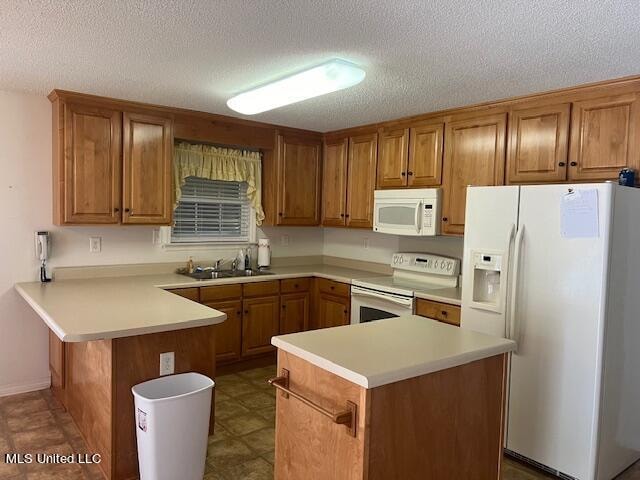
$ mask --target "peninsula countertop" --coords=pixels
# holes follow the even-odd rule
[[[144,275],[131,275],[55,280],[49,283],[29,282],[16,284],[15,289],[38,314],[52,331],[63,341],[74,342],[113,338],[189,328],[220,323],[226,319],[224,313],[164,291],[171,289],[255,282],[312,276],[348,283],[354,280],[381,275],[368,270],[349,268],[326,264],[303,265],[274,267],[269,275],[202,280],[195,280],[187,276],[172,273]],[[415,292],[417,296],[447,303],[459,304],[459,289],[437,289],[427,292]]]
[[[277,336],[272,338],[273,345],[360,386],[369,389],[450,368],[515,350],[515,341],[479,333],[412,315],[399,317],[358,324]]]

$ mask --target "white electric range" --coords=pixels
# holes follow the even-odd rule
[[[351,324],[360,323],[414,313],[415,291],[427,291],[457,287],[460,268],[460,259],[423,253],[394,253],[391,263],[394,273],[390,276],[373,277],[353,281],[351,289]]]

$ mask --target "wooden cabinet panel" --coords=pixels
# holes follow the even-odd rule
[[[324,143],[324,154],[322,184],[322,225],[327,226],[345,226],[346,202],[348,151],[348,140],[346,138]]]
[[[442,181],[442,168],[444,123],[418,125],[411,128],[409,136],[409,152],[407,178],[409,187],[428,187],[441,185]]]
[[[242,303],[240,300],[234,301],[205,303],[206,305],[227,314],[227,319],[223,322],[215,326],[215,345],[216,361],[219,362],[229,361],[239,359],[242,353]]]
[[[291,293],[282,295],[280,299],[281,303],[280,330],[279,334],[285,334],[294,333],[307,330],[309,326],[310,292],[303,292],[301,293]]]
[[[417,299],[416,304],[416,315],[425,317],[453,325],[459,326],[460,322],[461,310],[459,306],[452,305],[423,299]]]
[[[317,328],[325,328],[350,324],[350,298],[342,297],[329,294],[322,292],[318,292],[317,313]]]
[[[570,151],[569,180],[598,180],[615,179],[622,168],[627,167],[638,169],[640,165],[638,143],[638,129],[640,125],[638,118],[638,96],[635,92],[576,102],[573,104],[571,142]]]
[[[65,378],[65,350],[64,343],[49,329],[49,363],[51,375],[51,387],[57,395],[61,395],[60,390],[64,388]]]
[[[242,295],[242,284],[231,284],[229,285],[224,285],[200,287],[200,301],[204,303],[211,302],[218,302],[222,300],[239,300]]]
[[[280,291],[279,280],[273,281],[267,281],[247,283],[243,284],[242,287],[244,297],[263,296],[277,295]]]
[[[570,115],[570,103],[554,105],[519,109],[510,112],[509,121],[509,141],[507,161],[507,183],[534,182],[545,182],[562,181],[566,179],[567,163],[567,153]]]
[[[269,352],[275,350],[271,345],[271,338],[279,333],[279,329],[280,309],[278,296],[271,296],[267,297],[259,297],[243,300],[242,341],[242,353],[244,356]]]
[[[349,150],[347,188],[347,199],[346,226],[350,227],[371,228],[373,224],[373,205],[376,175],[377,155],[377,133],[349,138]]]
[[[170,292],[196,302],[200,302],[200,295],[199,288],[195,287],[193,288],[185,288],[173,289],[167,290]]]
[[[278,135],[277,142],[277,158],[278,212],[277,225],[317,225],[320,221],[320,177],[321,173],[320,140]]]
[[[377,188],[395,188],[407,186],[407,169],[408,157],[409,129],[400,129],[380,130],[378,142]]]
[[[62,149],[54,154],[54,177],[59,184],[54,186],[54,202],[59,202],[63,205],[54,205],[54,221],[58,224],[117,224],[120,219],[121,195],[121,139],[122,117],[121,112],[111,109],[70,103],[64,105],[63,131],[54,131],[54,135],[63,135]]]
[[[480,186],[485,185],[502,185],[504,181],[506,114],[495,114],[476,118],[454,121],[446,125],[445,142],[444,173],[443,232],[449,234],[462,234],[464,230],[464,223],[466,200],[466,190],[468,185]]]
[[[173,199],[171,171],[172,165],[173,143],[172,120],[165,117],[125,112],[123,116],[124,130],[123,180],[124,210],[121,222],[129,224],[171,224]]]
[[[318,291],[332,295],[348,297],[350,296],[350,285],[346,283],[339,282],[328,279],[322,278],[317,278],[316,283]]]
[[[284,293],[295,293],[307,291],[310,289],[311,282],[311,278],[295,278],[293,279],[286,279],[281,281],[281,291],[284,295]]]

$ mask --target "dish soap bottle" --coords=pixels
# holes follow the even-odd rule
[[[245,254],[244,249],[240,249],[237,255],[236,260],[236,268],[238,271],[245,270]]]
[[[191,256],[190,256],[187,263],[187,272],[190,274],[194,273],[195,270],[194,263]]]

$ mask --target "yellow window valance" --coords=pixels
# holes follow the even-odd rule
[[[192,176],[215,180],[247,182],[247,195],[256,213],[256,223],[260,226],[265,217],[261,202],[261,156],[260,152],[181,142],[174,146],[174,180],[176,205],[179,200],[187,177]]]

